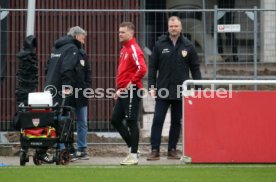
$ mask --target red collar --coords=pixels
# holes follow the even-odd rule
[[[123,43],[123,46],[128,47],[129,47],[133,44],[136,43],[136,40],[134,36],[132,39]]]

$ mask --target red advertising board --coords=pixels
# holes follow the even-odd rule
[[[276,92],[268,91],[261,91],[255,92],[247,91],[231,92],[224,98],[222,98],[214,92],[210,92],[204,96],[198,92],[195,97],[185,97],[184,102],[184,155],[191,157],[192,163],[276,163],[276,157]]]

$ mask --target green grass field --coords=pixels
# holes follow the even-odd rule
[[[154,182],[177,182],[175,181],[184,182],[226,182],[230,181],[237,182],[276,182],[276,165],[259,165],[261,164],[251,165],[247,164],[241,165],[220,165],[212,164],[208,165],[204,164],[201,165],[197,164],[191,164],[189,165],[173,165],[151,166],[147,165],[129,166],[92,166],[88,165],[76,166],[66,166],[44,165],[40,166],[10,167],[0,167],[0,182],[14,182],[18,181],[23,182],[74,182],[104,182],[108,181],[113,182],[147,182],[145,181]]]

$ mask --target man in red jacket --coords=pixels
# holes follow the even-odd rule
[[[130,22],[122,22],[119,27],[119,39],[123,46],[122,50],[121,48],[118,70],[116,79],[117,89],[118,89],[114,96],[116,103],[113,111],[112,116],[111,122],[120,134],[126,143],[129,149],[129,154],[121,163],[121,165],[138,165],[138,157],[137,155],[139,139],[138,114],[139,108],[140,98],[138,97],[140,92],[143,87],[142,83],[142,79],[147,71],[143,53],[141,49],[137,43],[134,37],[134,24]],[[125,126],[123,122],[124,118],[127,121]]]

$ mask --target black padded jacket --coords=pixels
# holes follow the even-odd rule
[[[182,35],[178,39],[174,46],[168,34],[160,37],[156,43],[153,50],[149,64],[148,86],[150,90],[152,88],[157,88],[157,91],[163,88],[167,89],[169,91],[169,95],[166,98],[166,93],[162,93],[162,98],[157,93],[157,99],[181,100],[181,94],[179,91],[184,81],[190,78],[190,72],[193,79],[200,80],[201,78],[200,66],[198,56],[194,47],[191,42]]]

